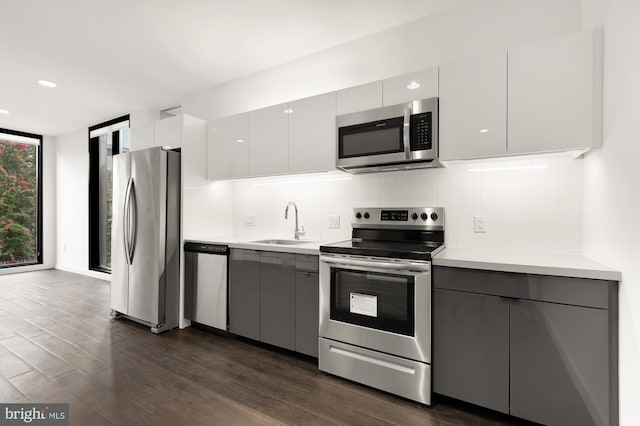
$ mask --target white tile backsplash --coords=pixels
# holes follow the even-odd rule
[[[583,168],[582,161],[566,158],[526,159],[476,162],[453,165],[446,168],[352,175],[339,172],[318,174],[248,179],[234,181],[234,233],[259,237],[293,237],[294,217],[284,220],[284,210],[288,201],[293,201],[299,206],[299,220],[307,232],[304,238],[326,241],[336,241],[350,238],[352,208],[357,207],[440,206],[445,208],[446,246],[475,249],[571,254],[582,253],[582,220]],[[488,233],[474,233],[474,215],[487,215]],[[339,215],[341,227],[336,230],[328,227],[328,215]],[[255,215],[256,227],[243,227],[243,218],[247,215]]]

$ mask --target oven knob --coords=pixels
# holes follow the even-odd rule
[[[411,217],[412,217],[413,220],[417,220],[418,218],[418,214],[414,212]]]
[[[364,218],[367,219],[369,219],[370,216],[368,212],[365,212],[364,214]]]
[[[428,216],[426,212],[422,212],[420,216],[423,221],[426,221],[428,218]]]
[[[434,212],[432,212],[431,214],[431,218],[434,222],[435,221],[438,219],[438,215]]]
[[[357,219],[361,219],[362,218],[362,214],[359,212],[357,212],[355,216]]]

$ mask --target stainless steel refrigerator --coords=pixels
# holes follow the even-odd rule
[[[180,153],[157,147],[113,156],[113,210],[111,249],[111,301],[112,317],[122,316],[149,326],[155,334],[178,326],[180,246]]]

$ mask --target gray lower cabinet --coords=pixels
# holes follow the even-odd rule
[[[296,309],[295,311],[296,288],[295,254],[271,252],[261,252],[260,259],[260,341],[291,350],[295,350]]]
[[[511,414],[543,424],[566,425],[609,425],[608,392],[609,388],[608,361],[608,310],[525,300],[513,300],[511,304],[510,327],[510,342]]]
[[[318,340],[319,318],[319,290],[318,286],[319,280],[318,272],[304,271],[296,271],[296,289],[295,293],[296,301],[296,338],[295,351],[318,358]]]
[[[433,364],[434,392],[547,425],[618,425],[617,306],[617,283],[609,281],[476,270],[435,266],[433,273]]]
[[[438,393],[505,413],[509,413],[509,299],[486,295],[439,289],[434,289],[433,323],[434,327],[433,346],[433,371],[434,391]]]
[[[240,250],[234,249],[230,251],[229,266],[229,332],[256,340],[258,340],[260,336],[260,252],[251,250]]]
[[[229,329],[232,333],[273,345],[316,357],[318,356],[319,287],[318,278],[318,256],[242,249],[232,249],[229,264]]]

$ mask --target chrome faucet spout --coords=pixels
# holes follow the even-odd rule
[[[290,201],[289,201],[285,209],[285,214],[284,218],[288,220],[288,214],[289,208],[292,204],[293,205],[295,214],[295,220],[294,239],[299,240],[301,235],[305,234],[304,228],[303,226],[301,231],[299,228],[298,215],[298,210],[297,206],[294,202]]]

